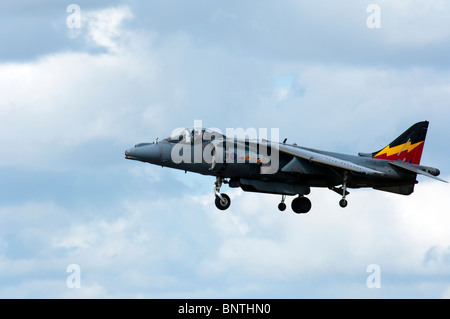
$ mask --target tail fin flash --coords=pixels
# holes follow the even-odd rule
[[[383,149],[379,151],[372,153],[372,157],[374,158],[392,161],[400,160],[409,163],[419,165],[421,158],[426,136],[429,123],[428,121],[417,122]]]

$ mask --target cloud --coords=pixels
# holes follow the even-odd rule
[[[305,215],[297,215],[289,211],[278,212],[279,196],[244,193],[237,190],[229,191],[232,201],[230,211],[220,212],[215,209],[212,195],[194,196],[188,194],[175,201],[159,199],[145,199],[121,202],[105,214],[96,206],[66,208],[50,203],[32,203],[4,208],[1,213],[3,253],[1,258],[3,285],[0,295],[32,297],[40,296],[38,286],[49,297],[118,297],[122,296],[161,297],[221,297],[225,298],[250,296],[311,297],[323,295],[356,297],[371,296],[372,291],[365,286],[367,276],[366,267],[370,264],[379,264],[382,274],[381,296],[389,297],[399,294],[404,297],[435,296],[445,282],[436,280],[449,272],[448,253],[450,239],[446,228],[450,203],[445,195],[448,191],[448,185],[432,181],[419,183],[413,195],[407,197],[369,190],[352,190],[349,199],[349,207],[343,211],[338,205],[338,196],[326,189],[314,189],[310,197],[313,203],[313,210]],[[75,263],[81,267],[81,290],[72,290],[65,286],[66,266]],[[14,256],[15,242],[28,248],[31,253]],[[348,278],[343,282],[352,283],[331,293],[331,288],[338,284],[337,278]],[[303,288],[283,292],[285,286],[293,284]],[[403,284],[416,286],[409,292],[403,292]],[[38,230],[32,225],[42,225],[51,220],[46,227]],[[423,287],[427,286],[429,291],[416,287],[418,278]],[[397,281],[396,276],[403,278],[402,282]],[[11,235],[21,240],[13,241]],[[17,219],[28,221],[19,223]]]
[[[442,27],[448,25],[448,21],[447,17],[449,8],[446,6],[444,1],[435,1],[431,2],[423,1],[404,1],[401,3],[395,3],[388,1],[380,1],[379,4],[382,9],[383,27],[389,30],[386,34],[386,39],[387,43],[397,46],[402,45],[415,47],[422,46],[428,46],[436,44],[444,44],[448,39],[450,35],[448,28]]]
[[[124,20],[133,18],[133,16],[129,7],[112,7],[114,8],[109,8],[92,11],[89,11],[82,15],[82,22],[87,25],[87,39],[94,45],[106,48],[109,52],[116,53],[124,48],[122,41],[129,39],[130,35],[124,36],[125,30],[121,27]]]
[[[43,167],[48,160],[51,166],[57,164],[53,160],[69,150],[93,140],[121,140],[128,130],[129,123],[140,119],[144,110],[153,108],[141,100],[142,93],[135,94],[142,82],[151,87],[154,80],[156,66],[149,53],[148,60],[144,61],[138,56],[142,53],[130,54],[131,46],[139,35],[125,32],[120,28],[122,20],[131,16],[129,9],[125,7],[85,12],[87,36],[96,45],[107,48],[107,53],[65,52],[49,54],[31,62],[9,62],[0,64],[1,74],[0,78],[2,98],[0,112],[3,122],[1,129],[2,144],[10,150],[1,162],[5,165],[12,164],[25,164],[30,167],[36,166]],[[147,123],[151,122],[152,118],[144,117]]]
[[[220,46],[199,44],[197,35],[179,31],[163,36],[156,31],[143,32],[125,25],[126,21],[138,19],[128,6],[82,11],[83,21],[81,32],[89,47],[83,52],[62,52],[49,54],[30,62],[13,62],[0,64],[1,93],[4,97],[0,111],[4,124],[0,130],[3,145],[10,151],[1,159],[4,164],[25,163],[30,166],[57,166],[68,151],[95,140],[107,143],[151,140],[162,134],[168,134],[175,127],[190,125],[196,119],[203,119],[206,126],[229,127],[278,127],[288,137],[298,140],[301,131],[293,128],[303,127],[302,131],[313,132],[310,137],[301,139],[307,144],[323,143],[323,136],[340,129],[344,123],[349,136],[357,136],[356,132],[367,126],[377,139],[383,131],[377,129],[379,121],[363,119],[376,119],[387,113],[392,115],[383,121],[390,121],[389,128],[397,124],[398,118],[409,118],[400,124],[405,126],[434,114],[432,125],[448,114],[445,102],[448,91],[448,76],[435,68],[398,69],[394,67],[375,68],[317,63],[305,63],[301,56],[296,60],[278,61],[248,51],[244,54],[231,50],[225,53]],[[279,79],[287,74],[291,82],[280,87]],[[353,12],[357,8],[344,6],[342,12]],[[239,109],[240,117],[234,117],[233,107]],[[227,9],[217,9],[213,12],[232,12]],[[105,51],[90,51],[95,46]],[[317,131],[313,129],[317,125],[325,129]],[[219,119],[217,110],[224,110]],[[315,8],[303,8],[315,13]],[[301,114],[297,118],[286,114]],[[326,119],[331,114],[336,121]],[[346,146],[343,142],[335,150]],[[362,146],[366,141],[357,141]]]
[[[444,175],[449,175],[446,152],[449,79],[434,52],[446,52],[446,28],[431,36],[436,26],[445,24],[440,15],[435,23],[426,24],[439,7],[420,3],[425,12],[414,11],[417,3],[391,4],[382,1],[382,30],[368,30],[366,5],[344,2],[337,6],[320,3],[287,2],[283,5],[230,3],[222,7],[177,1],[177,5],[160,3],[142,4],[92,9],[81,3],[83,22],[77,38],[71,38],[65,27],[60,29],[71,45],[62,50],[59,41],[37,58],[31,53],[25,61],[4,61],[0,63],[0,141],[4,149],[0,163],[3,192],[0,210],[0,295],[6,297],[149,297],[153,298],[264,297],[447,297],[449,283],[441,280],[448,272],[449,240],[447,226],[448,185],[421,179],[413,195],[406,197],[368,190],[351,190],[348,209],[338,207],[339,196],[325,189],[314,189],[310,196],[314,209],[305,216],[276,210],[281,197],[225,189],[233,201],[227,212],[216,211],[211,178],[123,160],[123,150],[134,144],[167,136],[175,127],[188,126],[200,118],[206,127],[280,127],[280,137],[302,145],[352,153],[379,149],[416,121],[428,119],[431,123],[423,160],[425,165],[439,166]],[[367,265],[379,264],[382,274],[382,288],[376,291],[366,288]],[[66,286],[67,264],[80,265],[82,288],[72,290]],[[416,27],[422,32],[416,39],[400,39]],[[417,26],[404,24],[419,21]]]
[[[336,294],[356,297],[369,296],[371,291],[365,285],[366,267],[373,263],[380,265],[382,273],[386,278],[382,283],[390,289],[381,291],[388,297],[392,290],[401,289],[396,282],[389,282],[393,274],[408,278],[423,277],[423,282],[433,284],[434,278],[438,278],[448,272],[449,265],[436,247],[447,248],[450,242],[450,238],[446,229],[446,213],[450,204],[445,198],[448,186],[433,182],[425,182],[416,186],[416,193],[408,197],[397,196],[381,192],[365,190],[352,192],[349,198],[350,204],[346,210],[342,210],[337,204],[338,198],[333,201],[333,194],[327,190],[314,190],[310,197],[313,203],[312,212],[307,215],[296,215],[289,212],[280,213],[277,209],[278,196],[260,196],[248,193],[236,197],[232,196],[232,207],[229,215],[216,217],[219,222],[213,225],[223,237],[215,256],[210,256],[202,262],[202,269],[212,276],[225,276],[229,278],[247,278],[246,282],[257,282],[263,278],[269,282],[283,283],[288,281],[299,284],[308,282],[310,278],[328,278],[328,273],[336,276],[349,277],[359,285],[357,291],[340,291]],[[290,297],[308,296],[307,292],[300,288],[297,295],[290,290]],[[432,260],[440,265],[431,267],[431,260],[425,263],[425,256],[430,259],[430,255],[435,256]],[[322,284],[320,289],[326,290],[328,285],[333,285],[335,281]],[[416,295],[412,293],[407,296],[420,296],[421,290]],[[319,293],[315,288],[312,293]]]

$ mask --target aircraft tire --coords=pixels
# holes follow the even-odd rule
[[[308,213],[310,210],[312,206],[311,201],[307,198],[303,196],[299,196],[292,201],[291,206],[292,209],[295,213],[300,214]]]
[[[347,207],[348,203],[346,199],[341,199],[339,203],[340,207],[344,208]]]
[[[215,199],[215,204],[217,208],[221,210],[225,210],[228,209],[231,203],[231,199],[230,198],[227,194],[223,193],[221,195],[223,199],[222,201],[217,195]]]
[[[284,211],[286,208],[286,204],[284,203],[280,203],[278,204],[278,208],[280,211]]]

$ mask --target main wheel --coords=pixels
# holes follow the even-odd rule
[[[343,208],[345,208],[346,207],[348,203],[346,199],[344,199],[344,198],[340,200],[339,205]]]
[[[220,197],[216,196],[215,200],[215,204],[217,208],[221,210],[225,210],[228,209],[231,203],[230,197],[226,194],[223,193],[221,194],[222,198],[221,200]]]
[[[278,204],[278,208],[280,211],[284,211],[286,208],[286,204],[284,203],[280,203]]]
[[[309,212],[312,206],[311,201],[307,198],[303,196],[301,196],[294,199],[291,204],[291,207],[294,212],[298,214],[301,214]]]

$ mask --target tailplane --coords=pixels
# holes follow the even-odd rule
[[[379,151],[367,154],[358,154],[364,156],[391,161],[395,161],[399,160],[407,163],[419,165],[421,158],[429,123],[428,121],[425,121],[416,123],[412,126],[388,145]]]

